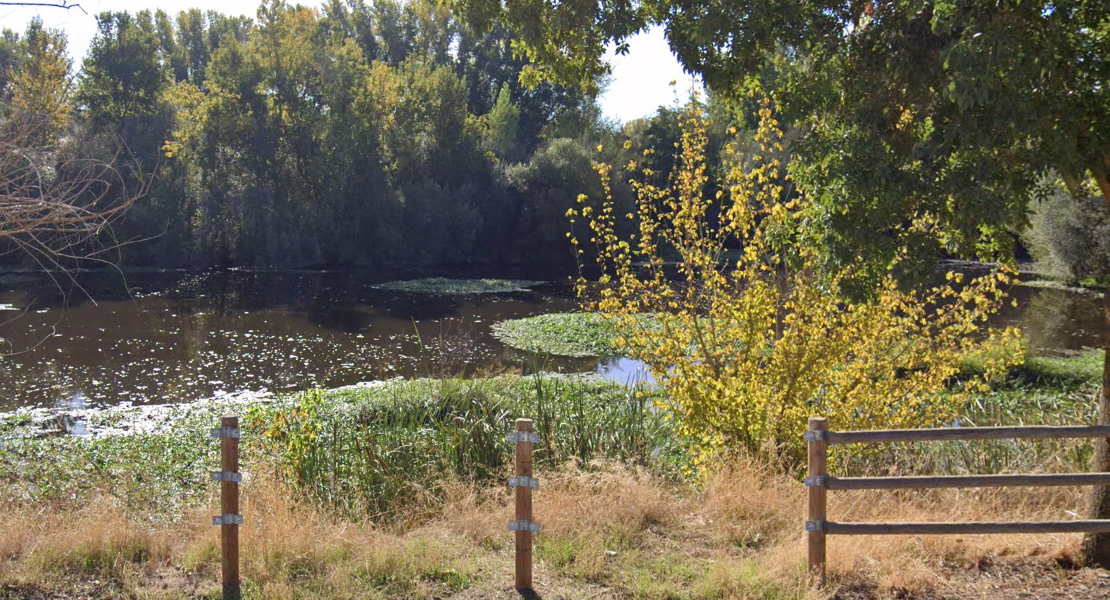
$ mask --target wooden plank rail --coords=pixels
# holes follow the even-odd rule
[[[936,535],[959,534],[965,535],[980,534],[1053,533],[1103,533],[1110,532],[1110,520],[1075,520],[1069,521],[1024,522],[946,522],[924,523],[851,523],[825,522],[824,527],[826,534],[833,535]]]
[[[1071,474],[1058,474],[942,476],[872,477],[839,478],[830,476],[823,480],[825,485],[816,484],[829,490],[921,489],[948,488],[1014,487],[1084,486],[1089,485],[1110,485],[1110,473],[1073,473]]]
[[[829,431],[824,417],[810,417],[805,438],[808,449],[808,469],[805,483],[808,489],[808,518],[806,524],[808,573],[823,587],[826,576],[826,539],[828,535],[916,535],[1046,533],[1110,533],[1110,520],[1039,521],[1035,522],[972,522],[890,523],[832,522],[827,520],[827,490],[855,490],[1059,486],[1110,486],[1110,473],[1027,474],[879,477],[834,477],[827,474],[828,446],[839,444],[884,443],[939,441],[1023,439],[1110,438],[1110,426],[1029,426],[1007,427],[962,427],[913,430]]]
[[[890,430],[826,432],[827,443],[831,445],[865,443],[882,443],[936,441],[1019,439],[1103,438],[1110,438],[1110,426],[1020,426],[1016,427],[961,427],[915,430]]]

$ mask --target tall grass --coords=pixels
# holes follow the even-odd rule
[[[1096,397],[1100,380],[1102,351],[1088,351],[1074,356],[1032,356],[1020,367],[1013,369],[1004,380],[995,382],[993,391],[971,397],[954,426],[1079,425],[1095,424],[1097,415]],[[851,474],[930,473],[936,474],[1070,472],[1090,470],[1093,457],[1093,443],[1086,439],[1062,439],[1058,440],[1012,440],[916,443],[849,448],[851,455],[842,454],[842,467]]]
[[[543,469],[571,462],[585,465],[599,458],[648,467],[661,474],[677,473],[682,453],[667,417],[652,407],[649,392],[614,384],[538,375],[525,378],[508,376],[486,379],[428,379],[390,382],[383,385],[327,392],[313,391],[302,394],[289,408],[252,414],[253,425],[264,429],[271,448],[280,454],[288,471],[312,496],[348,516],[390,520],[400,506],[411,517],[415,506],[435,510],[444,485],[455,481],[478,482],[509,475],[513,450],[505,438],[517,417],[532,418],[541,443],[536,446],[535,463]]]

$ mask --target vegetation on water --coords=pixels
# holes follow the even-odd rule
[[[493,333],[500,341],[513,348],[532,353],[573,357],[604,357],[619,356],[620,352],[614,344],[617,335],[611,323],[597,313],[549,313],[531,317],[502,321],[493,325]]]
[[[545,282],[532,280],[482,279],[454,279],[438,277],[388,282],[373,286],[377,289],[435,295],[469,295],[526,292],[531,288]]]

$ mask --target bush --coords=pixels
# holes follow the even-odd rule
[[[675,171],[665,187],[652,183],[650,167],[634,185],[640,201],[634,214],[617,209],[609,194],[594,204],[580,198],[582,205],[572,216],[589,224],[589,236],[571,238],[574,246],[596,247],[598,279],[594,284],[580,276],[578,290],[587,308],[610,319],[619,335],[615,343],[646,364],[661,388],[661,405],[677,416],[680,432],[696,447],[698,462],[711,458],[723,448],[741,449],[789,469],[804,460],[803,432],[809,415],[827,415],[834,429],[919,427],[950,423],[969,391],[984,388],[984,378],[971,376],[959,389],[951,385],[969,354],[988,371],[1003,370],[1021,356],[981,350],[985,339],[997,348],[1021,348],[1004,339],[1017,334],[1014,330],[988,337],[982,323],[1000,307],[1004,295],[998,286],[1009,279],[1006,269],[968,281],[952,272],[945,283],[922,291],[904,291],[889,273],[857,301],[842,293],[848,283],[858,279],[860,264],[824,269],[811,240],[806,197],[792,193],[782,165],[783,139],[769,101],[763,106],[756,153],[745,158],[734,150],[725,153],[739,158],[716,192],[711,194],[705,155],[707,144],[704,112],[696,104],[681,115],[682,141]],[[908,226],[922,235],[934,235],[933,223],[924,215]],[[638,235],[622,236],[616,224],[637,220]],[[604,182],[608,180],[611,167],[599,165]],[[678,255],[673,266],[665,256]]]

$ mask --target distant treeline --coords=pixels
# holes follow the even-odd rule
[[[530,89],[519,84],[528,63],[513,53],[511,32],[500,28],[477,36],[435,0],[330,0],[321,10],[266,0],[252,19],[186,9],[173,17],[164,12],[98,14],[99,30],[79,70],[67,59],[65,36],[34,21],[21,34],[5,30],[0,41],[0,95],[5,132],[15,123],[34,123],[38,155],[86,155],[116,162],[129,179],[149,185],[143,198],[113,228],[114,252],[103,256],[127,264],[169,267],[436,264],[467,262],[571,262],[565,215],[580,193],[600,194],[595,160],[621,165],[650,145],[665,150],[649,159],[667,164],[678,131],[673,110],[617,128],[601,119],[595,97],[546,83]],[[628,189],[618,184],[616,194],[627,197]]]

